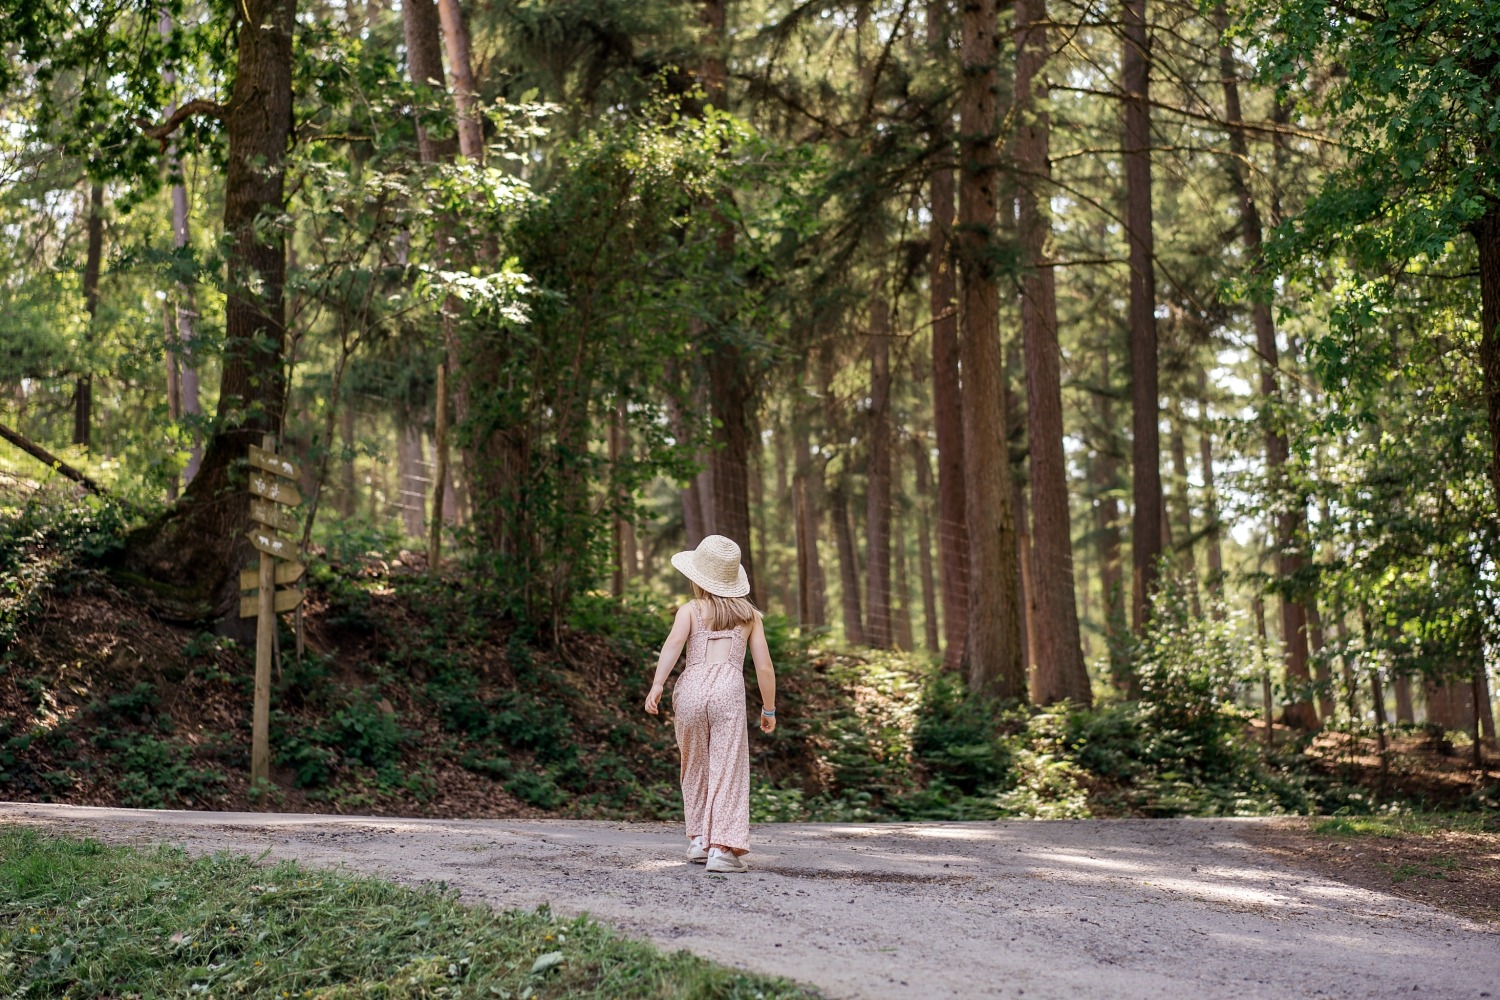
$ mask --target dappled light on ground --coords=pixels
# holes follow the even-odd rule
[[[1257,821],[1161,820],[755,826],[747,875],[711,876],[682,857],[682,830],[673,824],[512,820],[456,821],[154,812],[17,805],[0,808],[0,822],[36,824],[109,839],[178,841],[197,851],[228,850],[353,869],[413,883],[442,883],[495,906],[588,911],[631,933],[736,965],[793,976],[836,997],[878,998],[1001,996],[1030,1000],[1092,996],[1155,998],[1333,996],[1410,996],[1479,997],[1471,970],[1500,962],[1500,938],[1492,930],[1391,895],[1288,867],[1243,840]],[[725,933],[724,913],[735,914],[731,933]]]

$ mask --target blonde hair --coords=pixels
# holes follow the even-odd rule
[[[751,623],[760,618],[760,613],[747,597],[729,598],[709,593],[696,583],[691,583],[695,599],[710,604],[711,611],[707,623],[709,630],[724,630]]]

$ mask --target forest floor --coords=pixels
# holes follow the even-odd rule
[[[1467,919],[1427,904],[1445,902],[1439,890],[1468,875],[1461,864],[1445,870],[1421,902],[1369,876],[1372,869],[1307,844],[1340,842],[1339,831],[1301,832],[1282,821],[1213,819],[873,824],[766,824],[755,828],[748,876],[710,876],[680,857],[681,834],[674,825],[514,819],[479,821],[124,810],[40,804],[0,804],[0,824],[24,824],[62,834],[131,843],[173,842],[195,852],[224,851],[340,867],[405,883],[447,883],[469,901],[522,909],[546,903],[563,912],[586,911],[630,934],[743,968],[793,977],[834,997],[1260,997],[1486,997],[1500,990],[1479,970],[1500,968],[1500,933],[1491,898]],[[1476,833],[1475,849],[1495,861],[1495,836]]]

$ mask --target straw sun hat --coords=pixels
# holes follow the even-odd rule
[[[750,591],[748,577],[740,562],[741,554],[739,546],[732,540],[722,535],[714,534],[704,538],[695,550],[678,552],[671,557],[671,564],[690,580],[709,594],[729,598],[746,597]]]

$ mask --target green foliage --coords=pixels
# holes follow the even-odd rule
[[[922,698],[912,729],[912,752],[934,778],[959,793],[970,795],[998,784],[1011,766],[1007,744],[1001,739],[1000,722],[996,708],[982,699],[969,695],[960,678],[951,673],[944,672],[931,675],[922,691]]]
[[[193,746],[181,740],[138,733],[113,733],[105,731],[95,735],[94,742],[113,751],[113,763],[121,772],[118,785],[123,805],[136,808],[202,807],[224,788],[225,776],[221,771],[196,765],[192,760]]]
[[[501,912],[458,904],[455,892],[416,889],[283,863],[269,868],[225,854],[195,859],[171,847],[145,850],[42,837],[30,830],[0,830],[0,988],[7,993],[52,997],[112,994],[145,996],[216,995],[464,996],[697,1000],[793,1000],[807,995],[788,982],[717,966],[681,951],[667,956],[647,944],[629,940],[584,917],[564,919],[546,909]]]
[[[84,563],[100,558],[117,548],[126,519],[119,505],[90,498],[81,499],[56,495],[48,488],[17,504],[9,496],[0,496],[0,650],[6,650],[42,597],[50,591],[66,591],[71,574]]]

